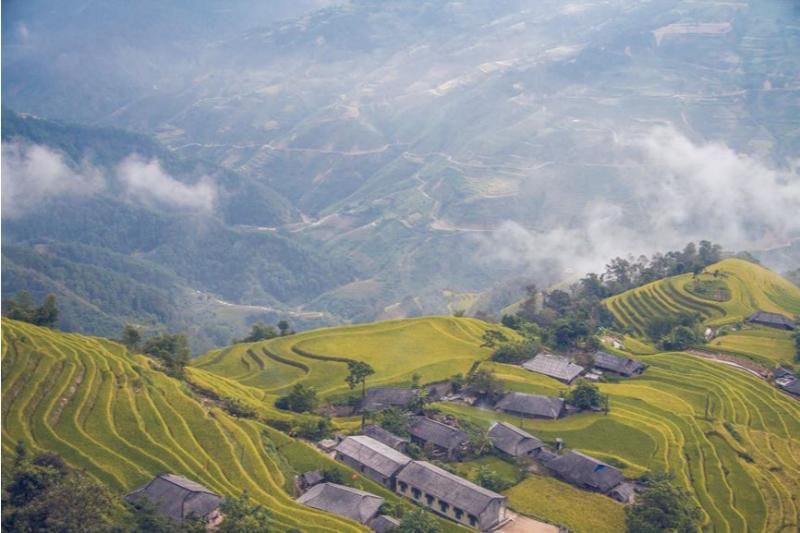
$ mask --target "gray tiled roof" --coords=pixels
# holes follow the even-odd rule
[[[370,411],[380,411],[390,407],[404,407],[411,401],[416,398],[419,393],[418,390],[413,389],[393,388],[372,388],[367,391],[364,401],[362,405],[362,409]]]
[[[521,365],[525,368],[530,371],[543,374],[568,383],[575,379],[585,368],[572,362],[569,359],[562,357],[546,353],[541,353]]]
[[[196,482],[175,474],[165,474],[155,478],[144,486],[126,495],[126,501],[134,502],[140,498],[145,498],[152,502],[156,509],[162,514],[180,524],[189,516],[204,517],[218,508],[223,498]]]
[[[597,351],[593,356],[595,367],[617,373],[626,376],[630,376],[643,370],[645,365],[629,358],[617,356],[603,351]]]
[[[619,470],[596,459],[576,451],[571,451],[549,462],[545,465],[565,480],[577,485],[584,485],[603,492],[607,492],[623,481],[624,477]]]
[[[401,449],[408,441],[408,439],[403,438],[394,434],[379,426],[375,425],[367,425],[364,429],[364,434],[395,449]]]
[[[517,427],[513,425],[502,422],[496,422],[489,428],[489,434],[495,447],[503,452],[515,457],[523,456],[533,450],[538,449],[544,446],[543,442]]]
[[[560,417],[564,409],[564,400],[560,398],[554,397],[528,394],[516,392],[510,392],[501,400],[496,404],[496,408],[503,411],[525,414],[525,415],[542,417],[555,419]]]
[[[411,458],[384,444],[368,436],[362,435],[347,437],[335,447],[336,452],[349,457],[361,464],[373,469],[386,477],[390,477],[401,468],[410,462]]]
[[[373,494],[341,485],[326,482],[316,485],[297,499],[298,502],[311,507],[343,516],[364,524],[370,521],[377,513],[383,503],[384,499]]]
[[[504,496],[479,486],[429,463],[420,461],[412,461],[397,476],[398,482],[404,482],[422,491],[476,516],[483,512],[492,501],[497,499],[506,500]]]
[[[468,436],[465,432],[437,421],[422,416],[412,417],[412,419],[409,430],[412,435],[424,441],[429,442],[446,449],[450,450],[455,449],[468,441]]]
[[[796,326],[795,322],[791,319],[781,314],[763,311],[759,311],[749,316],[746,322],[750,322],[777,327],[781,327],[794,330]]]

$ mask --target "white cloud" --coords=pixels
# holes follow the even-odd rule
[[[216,195],[216,189],[210,179],[204,177],[195,184],[189,185],[176,180],[165,171],[157,160],[146,161],[135,154],[125,159],[117,168],[117,174],[128,195],[134,199],[147,204],[156,203],[183,210],[204,211],[213,211]]]
[[[556,271],[580,274],[602,268],[609,258],[680,248],[687,242],[708,239],[732,250],[746,249],[782,242],[800,236],[800,179],[796,163],[786,168],[775,168],[749,155],[741,154],[718,142],[696,144],[672,127],[652,129],[645,137],[625,139],[615,148],[633,157],[643,171],[641,175],[629,176],[631,194],[625,199],[597,199],[572,220],[581,221],[571,226],[562,226],[541,232],[532,231],[513,221],[503,222],[489,238],[480,238],[484,257],[521,269],[530,275],[551,275]]]
[[[105,183],[100,173],[90,165],[85,164],[77,171],[69,167],[61,154],[45,146],[18,142],[2,144],[2,218],[13,218],[23,215],[49,199],[67,196],[90,196],[105,188]]]

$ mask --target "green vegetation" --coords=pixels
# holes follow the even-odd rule
[[[603,404],[603,399],[596,385],[584,379],[579,379],[574,388],[572,388],[567,396],[567,401],[571,404],[581,409],[586,410],[599,407]]]
[[[46,327],[54,327],[58,319],[59,312],[56,302],[56,298],[54,294],[48,294],[40,306],[34,306],[31,295],[26,291],[21,291],[12,298],[3,300],[4,314],[7,318],[27,322],[36,325]]]
[[[702,517],[702,512],[686,491],[671,484],[668,478],[655,478],[646,482],[644,491],[638,496],[636,502],[625,510],[627,533],[650,533],[664,531],[673,531],[677,533],[691,533],[696,531]]]
[[[723,302],[730,299],[730,291],[724,280],[719,278],[719,271],[715,271],[711,274],[700,274],[693,277],[692,281],[685,284],[684,289],[697,297],[718,302]]]
[[[300,413],[313,411],[318,406],[318,400],[315,389],[297,382],[288,394],[278,399],[275,403],[276,407]]]
[[[555,524],[564,526],[577,533],[617,533],[624,531],[625,523],[623,506],[606,496],[581,490],[550,477],[536,475],[532,475],[504,493],[509,499],[509,506],[520,512]]]

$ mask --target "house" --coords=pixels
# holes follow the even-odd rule
[[[363,402],[361,403],[360,408],[363,411],[377,412],[392,407],[403,408],[408,405],[411,401],[417,398],[419,391],[415,389],[389,388],[372,388],[367,391]]]
[[[516,426],[503,422],[494,422],[489,429],[489,435],[495,448],[508,455],[516,458],[533,456],[544,447],[544,443]]]
[[[762,311],[758,311],[746,319],[746,322],[753,324],[761,325],[774,328],[788,330],[796,330],[796,323],[791,319],[781,314]]]
[[[327,482],[316,485],[297,499],[298,502],[313,508],[343,516],[364,524],[370,522],[378,513],[384,499],[370,493],[345,486]]]
[[[509,392],[495,405],[496,409],[517,416],[534,417],[539,418],[556,419],[562,417],[565,412],[565,401],[561,398],[528,394],[516,392]]]
[[[633,503],[635,496],[635,487],[633,483],[627,482],[623,482],[616,486],[609,492],[609,496],[623,504]]]
[[[127,502],[135,503],[141,499],[149,500],[158,512],[181,526],[188,519],[201,518],[211,525],[217,525],[223,520],[219,510],[223,498],[205,487],[184,477],[172,474],[163,474],[153,479],[145,485],[127,494],[125,498]]]
[[[405,438],[403,438],[392,433],[377,425],[367,425],[364,429],[364,434],[392,448],[401,452],[404,452],[409,441]]]
[[[776,379],[784,378],[788,376],[794,377],[794,374],[789,370],[785,368],[781,367],[776,367],[773,371],[773,377]]]
[[[386,533],[393,530],[397,529],[400,525],[400,521],[393,517],[386,515],[379,515],[368,524],[370,528],[378,533]]]
[[[522,364],[522,367],[530,371],[543,374],[563,382],[569,384],[573,381],[584,371],[585,368],[572,362],[569,359],[551,354],[542,352],[531,359]]]
[[[794,379],[781,386],[782,389],[787,392],[796,396],[800,396],[800,379]],[[786,379],[788,378],[783,378]]]
[[[547,462],[545,466],[557,476],[565,481],[582,488],[598,491],[603,493],[607,493],[625,480],[624,476],[619,470],[596,459],[576,451],[571,451]]]
[[[346,437],[335,449],[335,455],[336,459],[348,465],[364,474],[369,478],[391,489],[394,489],[394,476],[399,470],[412,460],[398,451],[368,436],[362,435]]]
[[[437,513],[462,524],[484,531],[489,530],[506,521],[506,497],[479,486],[429,463],[421,461],[411,461],[397,476],[396,492]]]
[[[618,356],[602,351],[598,351],[593,354],[594,363],[594,367],[600,369],[618,374],[625,377],[629,377],[640,374],[644,371],[645,365],[629,358]]]
[[[446,457],[451,460],[458,458],[466,449],[468,439],[468,435],[459,429],[431,419],[423,416],[416,416],[411,419],[409,426],[409,431],[412,441],[419,445],[424,446],[429,444],[433,447],[435,452]]]

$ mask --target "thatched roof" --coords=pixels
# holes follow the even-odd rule
[[[530,416],[555,419],[560,417],[563,413],[565,406],[564,399],[555,397],[528,394],[516,392],[509,392],[496,404],[496,408],[503,411]]]
[[[409,430],[412,435],[426,442],[429,442],[447,450],[453,450],[458,448],[468,441],[468,435],[464,432],[456,428],[428,418],[423,416],[412,417]]]
[[[747,318],[747,322],[759,324],[782,329],[792,330],[796,329],[796,325],[794,321],[788,317],[781,314],[762,311],[758,311]]]
[[[564,480],[579,486],[586,486],[604,493],[609,491],[624,480],[624,476],[619,470],[596,459],[576,451],[571,451],[548,462],[546,466],[552,470]]]
[[[628,377],[640,373],[644,370],[645,365],[629,358],[619,356],[602,351],[598,351],[593,354],[594,366],[600,369],[610,371]]]

